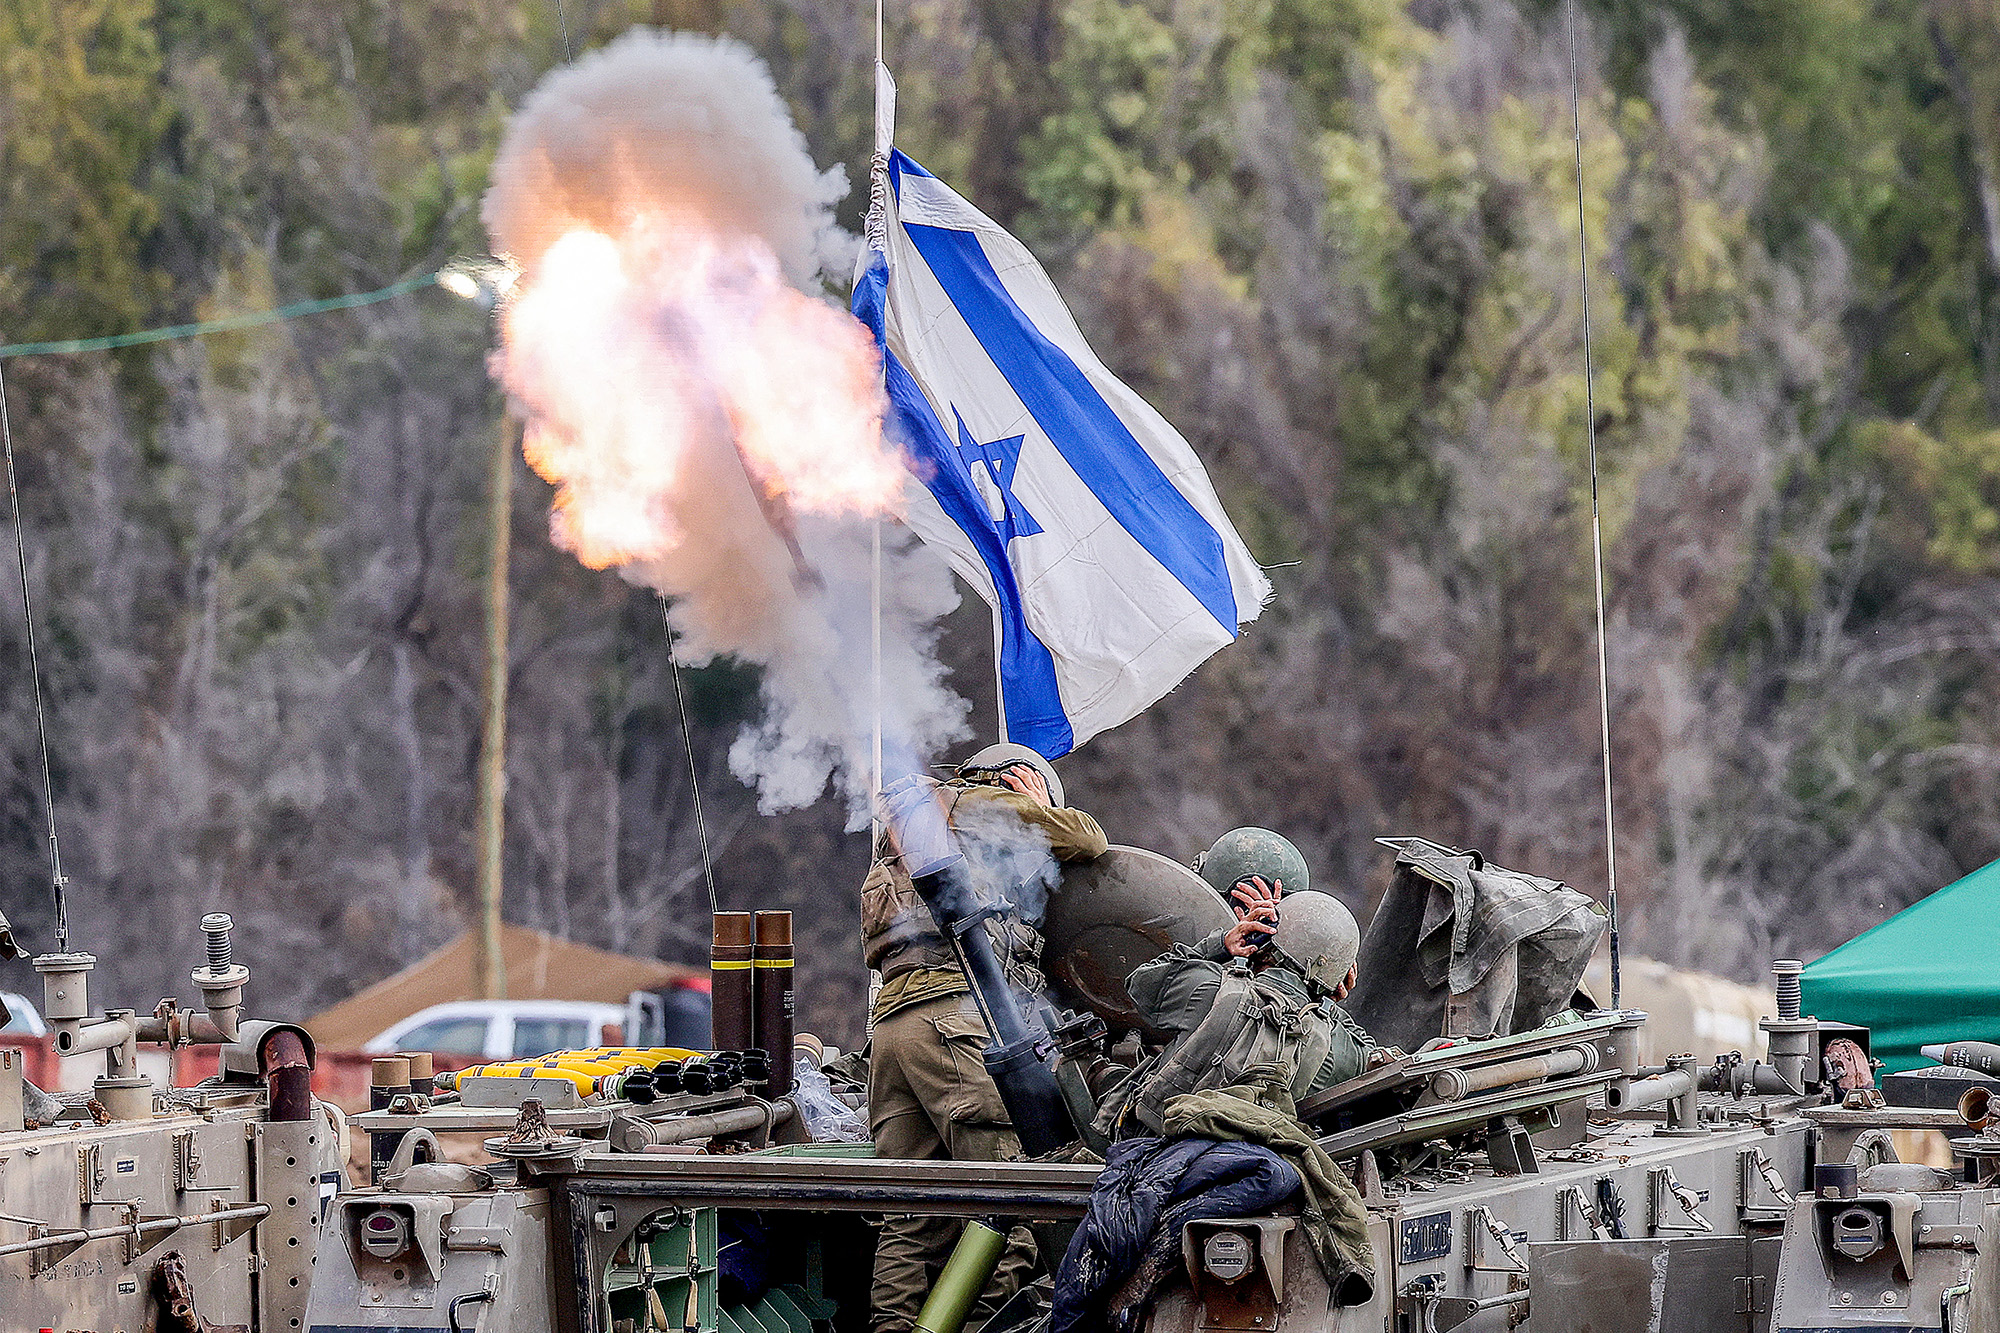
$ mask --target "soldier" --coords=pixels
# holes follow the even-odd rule
[[[1019,1145],[996,1085],[982,1063],[988,1034],[961,969],[885,835],[863,889],[863,939],[866,962],[883,976],[874,1007],[868,1107],[875,1150],[880,1157],[995,1161],[1019,1158]],[[1056,862],[1094,859],[1107,849],[1106,836],[1092,816],[1064,805],[1061,781],[1046,760],[1025,746],[1005,744],[985,748],[964,761],[940,791],[976,892],[1014,903],[1014,913],[985,923],[1011,983],[1031,1001],[1042,990],[1040,925],[1047,889],[1056,882]],[[877,1247],[871,1302],[874,1333],[906,1333],[955,1242],[961,1224],[945,1218],[891,1217],[884,1221]],[[986,1314],[1028,1279],[1035,1265],[1035,1246],[1027,1228],[1016,1227],[987,1294]]]
[[[1279,909],[1280,886],[1251,875],[1241,885],[1239,921],[1195,946],[1181,945],[1133,971],[1126,989],[1154,1029],[1171,1034],[1166,1046],[1144,1063],[1103,1104],[1097,1126],[1111,1138],[1160,1133],[1162,1107],[1180,1094],[1234,1084],[1253,1065],[1282,1065],[1296,1100],[1363,1070],[1373,1043],[1332,1002],[1351,982],[1359,932],[1346,908],[1325,894],[1310,892],[1285,896]]]
[[[1253,903],[1269,898],[1274,911],[1276,900],[1311,890],[1310,870],[1294,843],[1264,827],[1244,826],[1226,832],[1193,861],[1195,870],[1231,907],[1242,922]],[[1350,963],[1343,977],[1326,987],[1326,1011],[1335,1028],[1327,1059],[1306,1095],[1363,1073],[1379,1048],[1369,1035],[1340,1005],[1357,983],[1358,928],[1342,904],[1328,899],[1344,920],[1335,924],[1343,938],[1353,941],[1346,951]],[[1219,957],[1220,939],[1210,939],[1201,946],[1208,957]]]

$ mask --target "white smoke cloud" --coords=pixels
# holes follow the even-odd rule
[[[813,802],[832,779],[857,823],[867,817],[875,708],[870,600],[874,529],[914,483],[880,433],[884,405],[875,350],[864,328],[821,296],[821,273],[853,252],[830,211],[847,189],[842,173],[817,169],[762,64],[737,42],[637,30],[544,80],[508,126],[483,211],[496,251],[511,256],[523,273],[502,313],[503,343],[493,366],[524,422],[527,458],[557,489],[551,536],[592,568],[609,567],[676,600],[675,624],[694,663],[729,653],[763,667],[764,716],[731,747],[732,768],[755,787],[766,812]],[[882,709],[886,751],[917,762],[966,733],[966,705],[946,688],[935,655],[936,621],[958,601],[948,571],[895,525],[883,524]]]

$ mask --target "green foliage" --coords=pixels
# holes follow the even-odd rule
[[[1190,435],[1258,556],[1295,565],[1251,639],[1074,762],[1121,837],[1174,850],[1199,816],[1278,823],[1351,889],[1377,868],[1367,838],[1407,826],[1586,883],[1598,874],[1587,400],[1594,401],[1626,833],[1640,934],[1691,955],[1674,903],[1704,904],[1751,923],[1709,965],[1815,943],[1799,909],[1831,866],[1871,902],[2000,850],[2000,781],[1972,760],[2000,742],[1990,624],[2000,613],[2000,227],[2000,26],[1983,0],[1586,0],[1578,70],[1594,375],[1584,378],[1565,0],[922,0],[887,11],[903,144],[1044,256],[1104,358]],[[476,311],[392,307],[135,355],[108,378],[97,361],[36,366],[26,436],[59,485],[61,686],[120,756],[166,736],[211,785],[150,802],[190,824],[172,884],[259,883],[283,901],[323,863],[361,884],[351,934],[400,962],[414,939],[407,906],[464,880],[485,452],[497,407],[479,368],[488,330]],[[477,205],[504,117],[569,43],[578,54],[638,22],[739,35],[766,57],[817,155],[861,182],[870,145],[869,14],[812,0],[621,0],[557,7],[463,0],[298,6],[267,0],[0,0],[0,329],[8,341],[99,334],[376,286],[484,246]],[[622,940],[621,876],[685,885],[693,854],[674,820],[682,764],[650,599],[581,574],[542,540],[541,493],[517,500],[516,668],[539,758],[513,789],[528,916],[560,925],[575,897]],[[755,703],[754,674],[725,661],[685,677],[698,732],[714,755]],[[837,821],[759,837],[808,883],[839,847]],[[124,773],[79,759],[76,799],[114,811]],[[953,650],[954,671],[988,688],[984,629]],[[313,733],[293,719],[338,698],[359,720]],[[148,890],[172,876],[112,850],[103,864]],[[12,822],[0,851],[33,847],[32,825]]]
[[[0,6],[0,321],[9,342],[96,335],[137,327],[156,312],[165,286],[151,254],[161,211],[149,185],[169,115],[158,94],[164,64],[153,26],[154,0],[8,0]]]

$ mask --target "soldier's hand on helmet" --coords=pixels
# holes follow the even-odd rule
[[[1267,883],[1261,876],[1251,876],[1231,888],[1238,921],[1224,936],[1224,946],[1233,957],[1249,957],[1270,942],[1279,919],[1279,900],[1282,890],[1282,882]]]
[[[1047,783],[1040,772],[1031,766],[1024,764],[1017,764],[1002,771],[997,775],[1001,782],[1014,791],[1028,795],[1045,807],[1053,806]]]
[[[1253,875],[1240,880],[1230,889],[1236,914],[1241,918],[1249,911],[1260,906],[1270,906],[1273,914],[1269,919],[1276,921],[1276,910],[1283,893],[1283,880],[1266,881],[1263,877]]]

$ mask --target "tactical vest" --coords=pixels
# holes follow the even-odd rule
[[[1304,1096],[1324,1063],[1333,1040],[1333,1023],[1319,1002],[1308,1000],[1274,980],[1231,965],[1224,970],[1210,1007],[1200,1021],[1135,1071],[1123,1094],[1108,1101],[1098,1126],[1114,1138],[1128,1116],[1153,1135],[1162,1133],[1164,1106],[1177,1096],[1241,1083],[1245,1071],[1258,1064],[1277,1064],[1291,1072],[1290,1090],[1295,1100]]]
[[[958,970],[958,961],[897,855],[880,855],[871,867],[862,891],[862,933],[865,965],[880,972],[885,982],[900,974],[919,969]],[[1025,996],[1038,996],[1046,984],[1039,967],[1043,943],[1042,932],[1010,913],[982,922],[1010,984]]]

